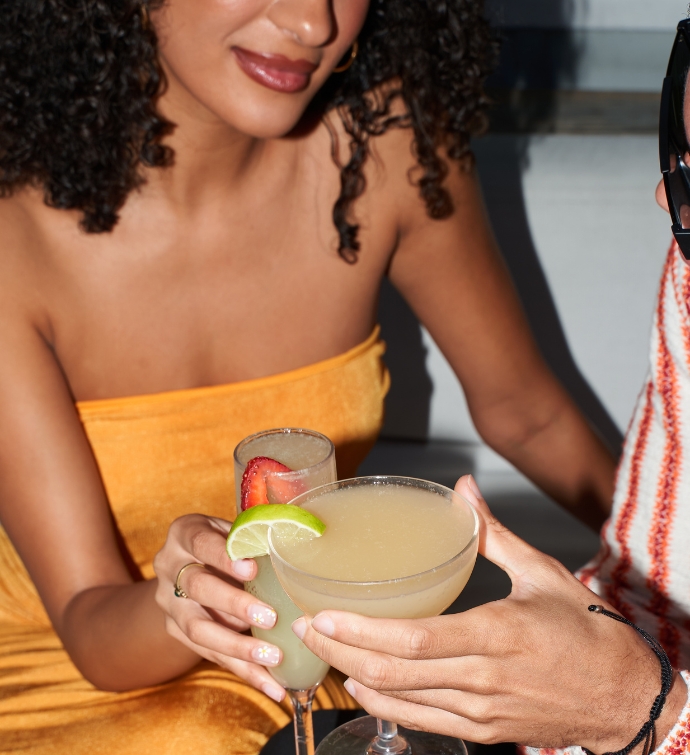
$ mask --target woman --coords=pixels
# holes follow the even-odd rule
[[[17,0],[2,10],[0,88],[0,239],[0,428],[0,518],[3,528],[0,598],[0,747],[10,752],[188,752],[254,752],[287,717],[279,704],[285,694],[264,668],[281,658],[244,632],[263,609],[240,585],[256,573],[253,561],[229,563],[223,544],[233,509],[232,448],[241,437],[265,427],[300,424],[324,432],[336,442],[340,475],[352,475],[379,432],[387,380],[374,322],[380,279],[388,274],[439,343],[463,384],[476,425],[486,440],[568,508],[594,524],[602,519],[612,487],[613,461],[545,366],[534,344],[486,224],[468,150],[468,138],[484,126],[482,84],[492,53],[492,40],[475,1],[422,5],[400,0],[169,0],[165,3]],[[333,681],[321,695],[321,705],[350,704]],[[179,586],[191,599],[181,600],[173,594],[177,575],[191,561],[210,568],[186,570]]]

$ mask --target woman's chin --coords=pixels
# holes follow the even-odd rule
[[[242,133],[250,137],[263,140],[278,139],[289,135],[294,132],[303,119],[304,111],[281,113],[274,109],[264,113],[256,114],[252,117],[244,117],[240,123],[234,121],[229,123]]]

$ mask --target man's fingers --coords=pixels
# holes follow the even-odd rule
[[[478,656],[456,657],[450,651],[441,656],[424,660],[412,660],[396,656],[401,652],[399,647],[393,648],[396,655],[354,647],[324,636],[318,632],[303,618],[296,621],[293,627],[309,649],[328,663],[370,688],[387,691],[400,690],[426,690],[447,687],[456,688],[466,679],[468,683],[467,690],[483,691],[485,687],[477,687],[487,674],[479,676],[477,666]],[[337,612],[328,613],[339,614],[338,618],[349,617],[357,620],[363,617]],[[370,620],[382,623],[388,620]]]
[[[370,687],[378,688],[382,685],[394,687],[405,677],[405,686],[414,686],[413,677],[419,672],[413,665],[407,670],[407,674],[401,674],[399,666],[402,661],[380,653],[361,649],[340,643],[321,634],[312,628],[308,620],[304,617],[294,622],[293,630],[310,650],[330,665],[340,670],[347,675],[355,677]]]
[[[444,710],[397,699],[370,689],[352,679],[348,679],[345,684],[346,689],[367,712],[384,720],[393,721],[406,728],[437,733],[478,742],[485,736],[480,725]]]
[[[383,695],[418,705],[433,708],[441,709],[472,722],[482,724],[488,724],[497,719],[505,711],[496,709],[503,699],[499,696],[490,696],[477,694],[463,690],[451,689],[446,686],[439,688],[400,690],[391,691],[387,690],[382,691]]]
[[[304,616],[293,623],[293,630],[312,651],[330,664],[356,677],[355,664],[362,664],[374,654],[393,661],[407,662],[407,668],[414,668],[412,661],[424,661],[428,664],[435,660],[453,659],[473,666],[478,658],[487,655],[501,658],[512,650],[510,639],[514,630],[514,622],[521,620],[515,604],[508,601],[498,601],[480,606],[461,613],[415,620],[370,618],[351,613],[332,610],[323,611],[311,620]],[[348,670],[342,667],[347,662]]]
[[[409,659],[447,658],[457,654],[457,648],[463,647],[465,639],[472,640],[472,627],[466,630],[463,626],[462,617],[458,615],[453,622],[453,649],[449,647],[447,617],[445,622],[438,617],[412,620],[371,618],[341,611],[327,610],[319,613],[311,622],[311,627],[323,636],[349,646],[388,654],[394,647],[396,656]]]

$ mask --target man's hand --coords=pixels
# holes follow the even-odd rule
[[[554,747],[581,745],[595,752],[616,751],[629,743],[648,718],[651,705],[661,686],[658,660],[636,630],[587,609],[593,602],[614,610],[572,576],[560,563],[528,545],[498,522],[480,496],[472,477],[463,477],[455,488],[475,506],[481,522],[479,552],[508,573],[513,587],[509,597],[462,613],[419,620],[373,619],[328,609],[309,622],[305,616],[292,627],[313,652],[351,677],[345,686],[369,713],[413,729],[429,730],[484,743],[510,741],[533,746]],[[688,693],[678,674],[657,727],[658,743],[673,725]]]

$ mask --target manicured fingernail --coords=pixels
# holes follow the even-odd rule
[[[254,648],[252,651],[252,657],[257,661],[265,665],[278,665],[281,661],[281,651],[277,647],[269,645],[262,645]]]
[[[481,498],[481,493],[475,480],[472,475],[468,475],[468,485],[471,490],[477,498]]]
[[[265,683],[261,688],[264,693],[270,698],[279,703],[284,699],[286,692],[281,688],[277,688],[267,683]]]
[[[351,679],[349,677],[344,683],[344,687],[351,697],[356,700],[356,694],[355,687]]]
[[[233,563],[233,568],[234,572],[240,579],[244,579],[246,580],[251,579],[254,569],[253,561],[249,559],[241,559],[243,560],[238,560]]]
[[[248,610],[249,619],[254,625],[269,629],[275,626],[277,619],[277,613],[272,609],[267,606],[259,604],[252,604]]]
[[[306,632],[307,624],[305,617],[300,617],[291,624],[292,630],[297,637],[301,640],[303,639]]]
[[[335,629],[332,619],[326,614],[319,613],[312,621],[312,627],[321,634],[329,637],[333,636]]]

